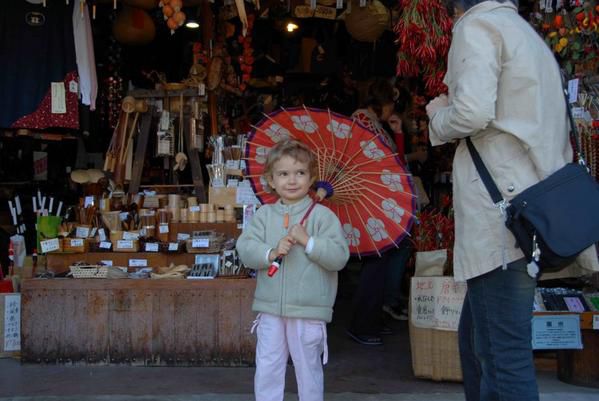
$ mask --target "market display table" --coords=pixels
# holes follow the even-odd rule
[[[255,337],[249,333],[254,316],[251,307],[255,285],[255,279],[172,280],[129,279],[29,279],[22,283],[22,360],[26,362],[49,363],[125,363],[139,365],[247,366],[254,363]]]

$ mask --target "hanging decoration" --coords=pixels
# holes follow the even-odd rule
[[[356,1],[350,9],[348,1],[348,10],[345,14],[345,22],[346,28],[350,35],[356,40],[363,42],[374,42],[381,36],[386,29],[390,28],[391,14],[384,4],[377,0],[375,0],[370,3],[358,6]]]
[[[421,75],[425,85],[426,94],[433,97],[446,92],[448,88],[442,83],[446,68],[446,61],[451,39],[452,22],[443,1],[439,0],[422,1],[416,0],[400,0],[401,12],[400,17],[394,28],[397,37],[395,41],[399,44],[398,59],[396,74],[401,77],[417,77]]]
[[[161,0],[159,4],[162,10],[163,16],[168,28],[170,29],[171,35],[174,34],[175,30],[177,29],[185,23],[186,17],[182,10],[183,6],[182,0]]]

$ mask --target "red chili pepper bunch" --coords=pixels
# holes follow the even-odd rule
[[[446,7],[441,0],[399,0],[401,12],[399,20],[393,29],[397,37],[396,42],[399,46],[397,69],[397,75],[404,77],[418,77],[421,73],[425,84],[426,95],[433,96],[446,92],[447,88],[442,82],[446,68],[446,59],[450,44],[452,21],[448,15]]]
[[[441,249],[447,249],[449,254],[452,252],[454,240],[454,222],[452,213],[445,213],[435,210],[426,210],[419,213],[417,217],[417,221],[413,231],[412,236],[416,251],[429,251]]]
[[[251,73],[253,69],[254,60],[253,53],[254,51],[251,45],[252,41],[251,35],[253,28],[255,17],[254,13],[247,16],[248,22],[247,32],[246,36],[239,35],[237,40],[243,47],[243,53],[239,56],[238,60],[242,74],[239,89],[244,92],[251,77]]]

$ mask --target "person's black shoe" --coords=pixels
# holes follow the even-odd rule
[[[408,315],[398,307],[393,307],[389,305],[383,305],[382,310],[394,319],[397,320],[403,321],[408,320]]]
[[[363,345],[376,346],[381,345],[383,344],[382,340],[379,336],[367,335],[359,335],[354,333],[350,330],[347,330],[346,332],[350,338],[351,338],[355,341]]]
[[[393,335],[393,331],[389,326],[383,325],[380,330],[379,333],[381,336],[388,335]]]

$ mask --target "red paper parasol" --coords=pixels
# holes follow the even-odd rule
[[[317,157],[319,176],[315,184],[316,188],[324,188],[332,195],[323,200],[322,204],[330,208],[340,219],[352,254],[359,256],[378,254],[398,244],[411,229],[416,202],[411,178],[399,160],[380,136],[367,129],[352,119],[332,112],[304,107],[300,108],[284,109],[271,113],[255,126],[248,139],[245,151],[246,161],[246,173],[259,200],[263,203],[274,203],[278,198],[265,190],[267,184],[262,174],[269,149],[283,139],[295,139],[309,146]]]

